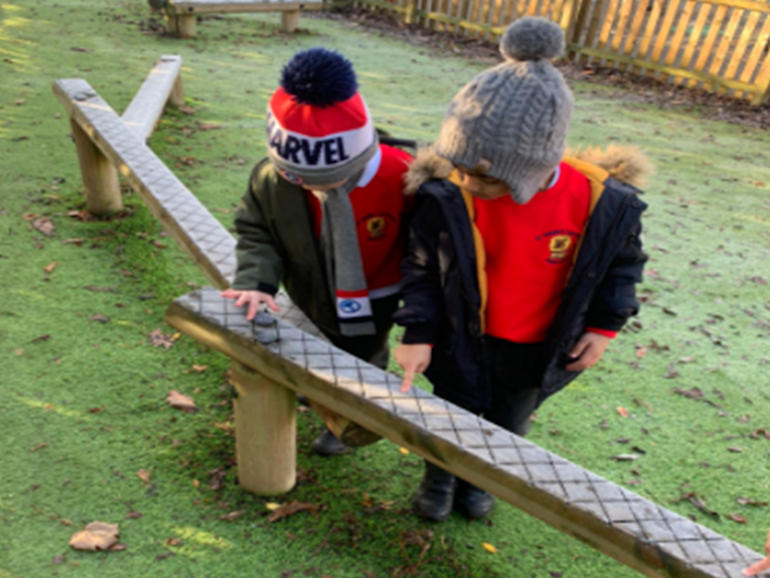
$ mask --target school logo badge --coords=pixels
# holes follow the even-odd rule
[[[385,235],[386,219],[382,216],[375,216],[367,219],[365,223],[366,228],[369,234],[369,239],[372,240],[381,238]]]
[[[549,247],[550,255],[548,261],[553,263],[561,261],[565,258],[572,244],[572,239],[569,235],[559,234],[561,235],[556,235],[549,240]]]

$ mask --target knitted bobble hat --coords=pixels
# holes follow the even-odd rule
[[[567,132],[573,106],[573,97],[561,74],[549,61],[561,55],[564,48],[564,34],[558,25],[543,18],[527,17],[512,23],[501,37],[500,50],[506,61],[477,75],[455,95],[444,118],[439,137],[434,146],[436,153],[454,164],[505,181],[514,200],[520,204],[527,203],[544,184],[560,161],[564,152]]]
[[[378,140],[367,106],[359,93],[356,77],[350,62],[338,53],[322,48],[313,48],[296,54],[282,69],[280,85],[270,99],[267,109],[267,127],[268,157],[286,179],[296,184],[326,185],[343,181],[360,173],[377,150]]]

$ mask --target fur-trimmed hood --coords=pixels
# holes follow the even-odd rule
[[[636,147],[632,146],[622,146],[613,144],[604,149],[597,147],[589,147],[581,149],[568,149],[565,154],[565,160],[572,158],[595,165],[608,173],[611,177],[639,188],[644,186],[648,177],[653,171],[653,165],[647,156]],[[422,147],[418,151],[405,176],[405,193],[410,194],[416,192],[420,185],[431,179],[447,178],[454,168],[451,163],[435,154],[432,147]]]

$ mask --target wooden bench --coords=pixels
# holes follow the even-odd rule
[[[163,9],[169,32],[182,37],[193,37],[196,33],[196,17],[201,14],[222,13],[228,13],[281,12],[281,24],[280,29],[285,32],[294,32],[298,26],[300,10],[319,10],[324,8],[325,4],[324,0],[305,0],[301,1],[291,0],[168,0]]]
[[[247,490],[262,494],[283,493],[295,485],[296,435],[296,391],[483,488],[498,497],[649,576],[704,577],[732,577],[763,556],[541,448],[417,387],[401,394],[399,378],[355,358],[311,334],[312,324],[303,327],[304,316],[282,295],[283,316],[277,319],[263,315],[254,323],[246,321],[242,310],[210,287],[176,299],[167,310],[168,324],[230,357],[233,365],[232,378],[239,395],[235,401],[236,446],[239,482]],[[115,164],[173,236],[191,254],[208,278],[219,288],[227,285],[235,270],[234,239],[143,142],[84,80],[57,80],[52,88],[79,130],[90,138],[104,161]]]

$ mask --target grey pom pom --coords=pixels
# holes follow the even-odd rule
[[[514,22],[507,28],[500,40],[500,50],[503,56],[509,60],[522,61],[544,59],[552,59],[561,55],[564,49],[564,34],[560,27],[555,23],[543,18],[535,17],[525,17]]]

